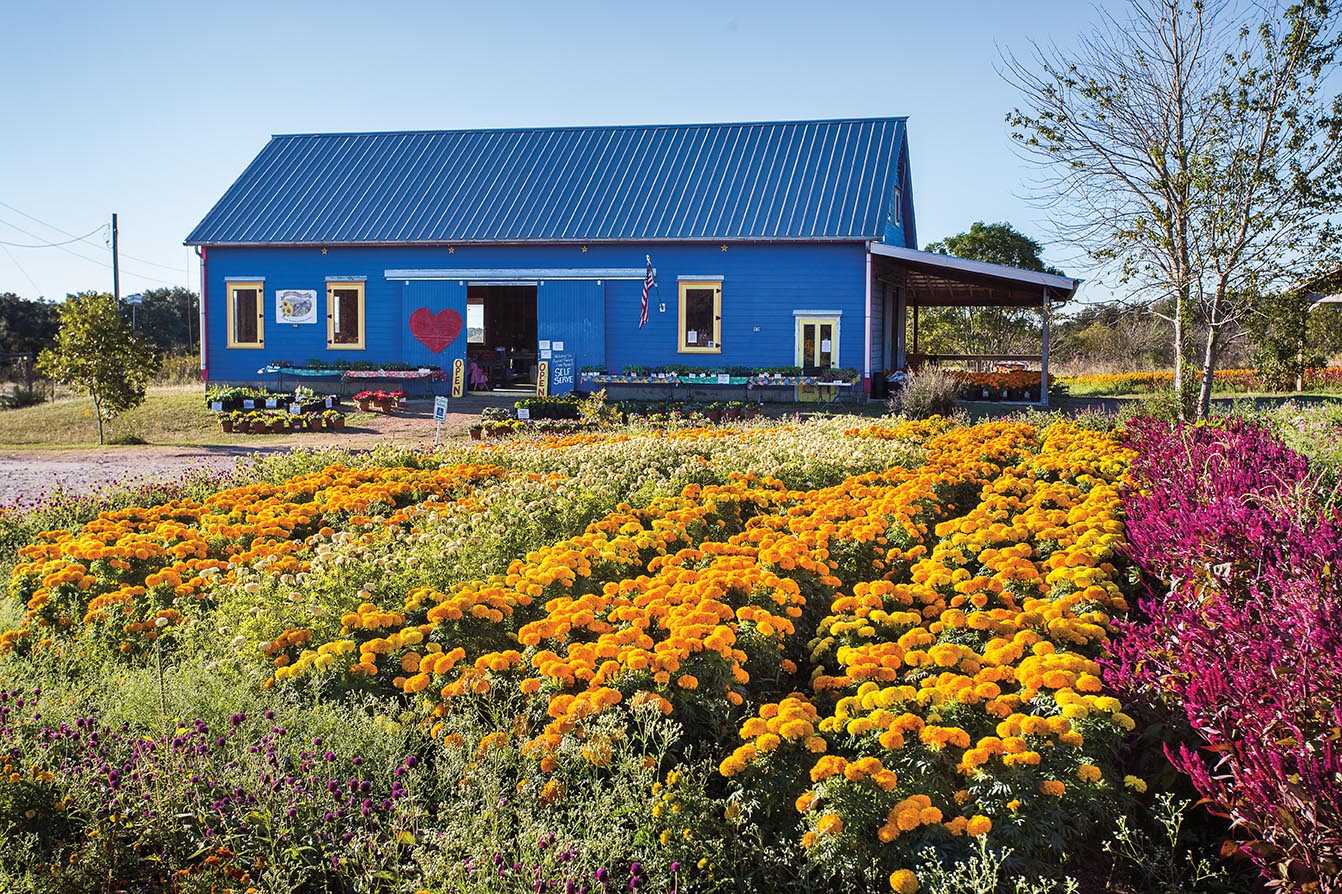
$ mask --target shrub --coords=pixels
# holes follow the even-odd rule
[[[1123,626],[1109,680],[1143,694],[1184,722],[1202,748],[1183,744],[1168,753],[1212,808],[1249,836],[1238,845],[1274,883],[1292,890],[1342,891],[1342,702],[1342,575],[1342,518],[1320,498],[1306,461],[1259,427],[1238,420],[1184,427],[1149,420],[1133,424],[1134,480],[1125,502],[1130,556],[1142,572],[1147,587],[1141,617]]]
[[[186,385],[199,384],[201,380],[200,358],[198,354],[172,354],[164,357],[163,361],[154,378],[154,385]]]
[[[949,373],[934,367],[928,367],[912,375],[899,391],[890,399],[891,410],[913,418],[924,418],[949,415],[954,408],[956,396],[960,386],[958,379]]]

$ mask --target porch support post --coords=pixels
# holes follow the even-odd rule
[[[865,258],[865,298],[863,380],[863,390],[869,394],[872,386],[871,376],[872,370],[872,320],[873,316],[872,305],[873,298],[872,293],[873,282],[872,273],[872,254],[868,242]]]
[[[895,369],[902,370],[907,366],[906,346],[907,324],[907,310],[906,289],[901,286],[895,286],[894,319],[894,327],[895,345],[893,353],[893,364]]]
[[[1050,326],[1051,310],[1048,290],[1046,286],[1043,291],[1043,297],[1041,311],[1042,315],[1041,340],[1041,378],[1040,401],[1041,406],[1048,407],[1049,403],[1049,364],[1050,342]]]

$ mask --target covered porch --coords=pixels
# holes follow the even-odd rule
[[[1051,317],[1055,307],[1070,300],[1083,280],[895,246],[873,243],[870,247],[873,290],[880,300],[879,312],[872,316],[873,350],[871,354],[877,369],[916,370],[926,365],[953,365],[977,372],[995,371],[1005,366],[1038,371],[1040,404],[1047,406]],[[922,351],[919,339],[919,310],[934,307],[987,307],[1033,309],[1041,314],[1039,353],[1009,354],[938,354]]]

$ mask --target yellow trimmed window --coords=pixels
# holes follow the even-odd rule
[[[363,282],[330,282],[327,287],[328,349],[365,349],[365,286]]]
[[[232,348],[259,349],[264,347],[264,282],[228,282],[226,286],[227,298],[227,347]]]
[[[678,353],[721,353],[721,282],[707,282],[681,281],[679,285],[679,312]]]

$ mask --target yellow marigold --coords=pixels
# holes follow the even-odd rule
[[[823,835],[838,835],[843,831],[844,823],[842,819],[838,814],[833,813],[829,813],[822,816],[819,820],[817,826],[817,831]]]
[[[889,878],[890,889],[897,894],[916,894],[920,888],[920,883],[916,874],[909,869],[900,869],[893,872]]]
[[[1078,777],[1084,782],[1098,782],[1102,777],[1102,773],[1099,767],[1088,764],[1083,764],[1078,768],[1077,773]]]
[[[1148,787],[1146,782],[1140,778],[1132,775],[1125,775],[1124,782],[1125,787],[1129,788],[1139,793],[1145,793]]]
[[[971,836],[982,836],[988,834],[992,828],[992,824],[991,819],[983,815],[975,815],[968,820],[965,829]]]
[[[1065,784],[1058,780],[1050,779],[1043,782],[1040,789],[1043,793],[1056,797],[1062,797],[1066,792],[1066,788]]]

